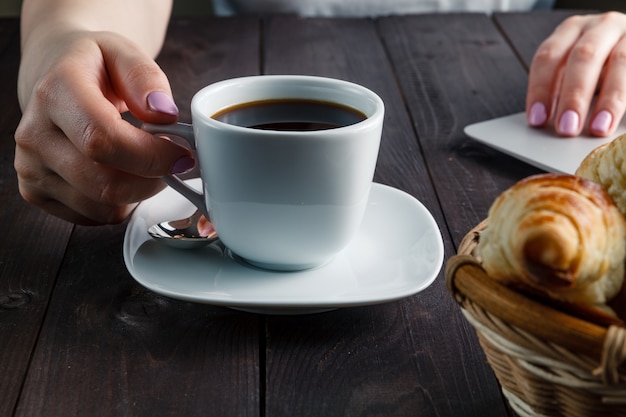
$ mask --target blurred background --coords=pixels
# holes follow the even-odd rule
[[[537,0],[535,8],[538,9],[561,8],[587,10],[613,10],[626,11],[626,1],[621,0]],[[174,16],[200,16],[212,13],[212,5],[210,0],[175,0],[173,12]],[[0,0],[0,17],[14,17],[19,15],[22,0]]]
[[[211,0],[174,0],[174,6],[173,13],[178,16],[198,16],[210,14],[212,13],[212,4]],[[22,0],[0,0],[0,17],[14,17],[19,15],[21,6]]]

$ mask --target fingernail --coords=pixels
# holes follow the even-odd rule
[[[562,115],[559,124],[559,133],[566,135],[572,135],[570,136],[576,135],[579,129],[579,116],[575,111],[571,110],[566,110]]]
[[[147,98],[148,105],[151,110],[162,113],[170,115],[178,116],[179,111],[176,105],[170,96],[163,92],[157,91],[149,94]]]
[[[195,167],[195,161],[192,157],[184,156],[176,161],[172,168],[172,174],[182,174],[188,172]]]
[[[531,106],[529,114],[529,124],[532,126],[541,126],[546,122],[547,118],[547,113],[546,108],[544,104],[539,102],[536,102]]]
[[[611,125],[612,121],[612,115],[608,111],[604,110],[598,113],[594,119],[591,126],[591,130],[598,132],[603,132],[604,133],[608,131]]]

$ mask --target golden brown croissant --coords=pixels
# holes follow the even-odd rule
[[[589,179],[599,184],[607,191],[624,215],[626,215],[626,134],[618,137],[612,141],[597,148],[590,153],[582,162],[576,171],[576,175]]]
[[[604,309],[605,303],[619,292],[623,285],[626,250],[626,221],[611,198],[600,185],[579,177],[563,174],[540,174],[522,180],[500,195],[494,202],[489,211],[486,229],[481,233],[478,249],[483,266],[489,276],[507,285],[539,293],[552,299],[574,304],[594,305]]]

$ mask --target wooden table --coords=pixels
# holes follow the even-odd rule
[[[443,272],[429,289],[396,302],[301,316],[257,315],[215,306],[178,301],[154,294],[134,282],[121,258],[125,225],[92,228],[77,227],[49,216],[21,200],[13,171],[14,133],[20,117],[15,88],[19,57],[19,28],[16,19],[0,20],[0,171],[0,219],[4,236],[0,241],[0,417],[75,416],[299,416],[471,416],[482,417],[511,415],[471,328],[444,286]],[[408,192],[424,203],[441,227],[447,257],[451,256],[464,235],[485,216],[493,199],[514,182],[539,170],[474,142],[463,133],[464,125],[524,110],[528,64],[537,45],[570,12],[541,12],[516,14],[460,14],[393,17],[378,19],[301,19],[294,17],[174,20],[158,61],[169,77],[184,120],[189,120],[189,100],[198,88],[221,79],[254,74],[300,73],[337,77],[366,85],[380,94],[388,108],[375,180]]]

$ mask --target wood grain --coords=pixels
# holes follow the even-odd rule
[[[259,321],[257,317],[221,308],[178,301],[159,296],[142,288],[129,276],[122,259],[122,245],[125,224],[116,227],[77,228],[67,249],[57,283],[21,395],[15,416],[181,416],[256,416],[259,411]],[[259,33],[257,20],[242,20],[224,21],[208,20],[203,22],[184,20],[174,21],[159,61],[167,74],[180,103],[189,103],[196,88],[217,79],[250,72],[259,67]]]
[[[10,416],[14,410],[45,313],[67,242],[73,226],[51,217],[24,202],[18,193],[16,176],[13,165],[15,143],[14,134],[21,115],[16,93],[17,72],[19,63],[19,27],[16,19],[0,19],[0,101],[2,105],[0,115],[0,215],[3,236],[0,240],[0,376],[0,416]]]
[[[473,331],[445,287],[443,272],[429,289],[400,301],[302,316],[264,316],[166,298],[141,288],[127,272],[121,254],[125,225],[92,228],[76,227],[46,215],[19,198],[13,167],[13,134],[21,116],[14,91],[19,60],[18,21],[0,19],[0,140],[0,219],[17,240],[0,239],[0,416],[23,417],[54,416],[331,416],[456,416],[497,417],[510,414]],[[299,73],[336,77],[368,86],[384,99],[387,111],[375,180],[398,188],[418,198],[430,210],[441,228],[447,259],[465,234],[485,217],[492,200],[509,186],[537,169],[470,140],[462,131],[467,124],[524,110],[528,64],[537,45],[570,12],[511,14],[451,14],[389,17],[378,19],[301,19],[293,16],[267,17],[174,19],[158,62],[168,76],[183,121],[190,121],[189,103],[195,91],[205,85],[226,78],[257,74]]]
[[[472,123],[523,111],[527,75],[504,39],[487,16],[477,14],[466,16],[445,15],[401,17],[381,21],[381,32],[401,84],[406,94],[406,101],[434,184],[454,242],[459,242],[466,233],[485,216],[492,201],[498,194],[517,180],[538,171],[528,165],[473,141],[463,133],[463,128]]]
[[[461,415],[470,416],[502,416],[505,411],[493,377],[473,339],[469,326],[460,318],[458,309],[445,291],[443,280],[438,280],[428,291],[403,301],[372,307],[337,311],[303,318],[267,318],[266,415],[331,416],[369,415],[403,416]],[[419,198],[442,224],[439,201],[430,183],[429,161],[425,161],[404,101],[416,93],[401,80],[389,75],[393,73],[376,22],[367,20],[289,19],[271,19],[265,26],[265,70],[270,73],[302,73],[335,77],[363,84],[380,94],[386,104],[386,119],[375,180],[403,189]],[[397,34],[406,43],[413,28]],[[446,245],[449,251],[451,241],[444,229]],[[453,334],[446,331],[451,325],[458,330]],[[432,75],[421,71],[417,77],[428,77]],[[461,388],[472,385],[472,393]],[[390,19],[390,26],[397,24]]]
[[[547,38],[562,21],[571,16],[578,13],[569,9],[549,12],[517,13],[495,13],[494,20],[507,39],[527,70],[529,70],[533,55],[543,40]]]
[[[157,60],[163,70],[170,80],[175,100],[179,108],[181,121],[191,122],[190,102],[195,92],[207,85],[224,79],[259,74],[260,70],[261,38],[260,23],[257,18],[236,18],[212,19],[176,19],[169,25],[167,40]]]

